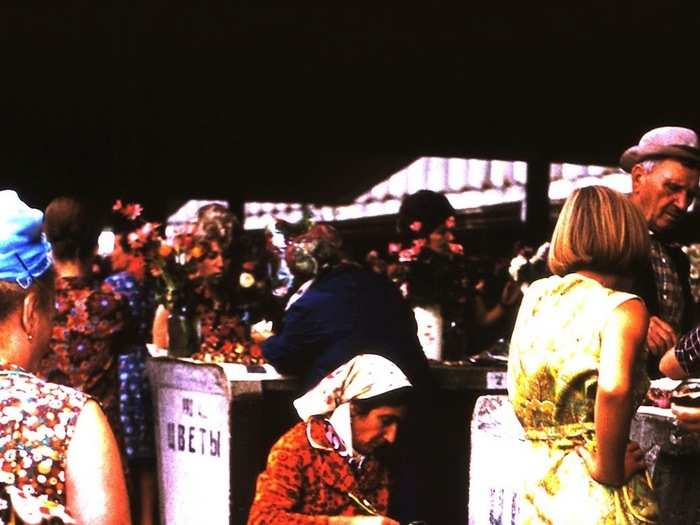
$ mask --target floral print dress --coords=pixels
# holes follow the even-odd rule
[[[574,447],[580,444],[595,451],[594,411],[603,327],[615,308],[636,296],[612,290],[585,276],[575,273],[562,277],[554,276],[534,282],[524,297],[511,340],[508,371],[508,391],[514,410],[524,429],[530,448],[523,471],[529,473],[522,491],[520,515],[522,524],[636,524],[655,523],[657,511],[647,472],[638,473],[626,484],[618,488],[602,485],[592,479]],[[641,404],[649,383],[644,368],[644,359],[639,359],[635,369],[634,396],[636,405]]]
[[[72,387],[90,395],[100,402],[116,435],[121,435],[119,422],[117,357],[133,336],[127,302],[109,283],[75,277],[56,279],[56,310],[49,351],[39,364],[37,375],[49,381]]]
[[[71,388],[45,382],[16,366],[0,361],[0,483],[18,488],[24,494],[53,504],[66,505],[65,482],[66,453],[72,437],[78,417],[89,397]]]
[[[199,350],[191,357],[196,360],[219,363],[224,362],[251,365],[258,365],[265,362],[262,353],[262,349],[249,338],[247,327],[236,310],[232,305],[232,300],[219,300],[211,286],[204,282],[197,290],[197,304],[195,309],[200,329],[200,343]]]

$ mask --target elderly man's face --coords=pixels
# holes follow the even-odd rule
[[[632,168],[633,198],[641,210],[650,229],[657,232],[662,232],[669,229],[678,222],[694,199],[697,193],[700,170],[687,167],[673,159],[666,159],[658,162],[650,172],[645,172],[643,166],[639,164]]]
[[[397,407],[391,406],[381,406],[371,410],[366,414],[353,413],[352,418],[352,427],[353,445],[355,449],[363,455],[367,455],[372,453],[382,446],[393,444],[396,440],[399,425],[405,418],[407,410],[404,406]]]

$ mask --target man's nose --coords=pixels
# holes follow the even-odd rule
[[[686,210],[694,200],[694,195],[690,194],[687,192],[679,192],[675,200],[675,203],[678,208],[682,210]]]
[[[396,424],[392,424],[386,429],[384,437],[386,442],[390,444],[392,444],[396,441],[397,433],[398,428]]]

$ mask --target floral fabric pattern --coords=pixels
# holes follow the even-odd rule
[[[119,435],[118,408],[117,354],[126,350],[126,346],[133,334],[130,330],[128,306],[122,295],[118,294],[109,283],[71,277],[56,279],[56,311],[50,343],[50,350],[39,364],[37,375],[49,381],[68,386],[89,394],[101,403],[115,433]]]
[[[523,523],[630,524],[656,523],[657,510],[647,473],[636,474],[625,486],[615,488],[599,484],[590,477],[585,465],[573,448],[579,444],[595,451],[594,411],[603,328],[615,307],[637,296],[611,290],[580,274],[571,274],[564,277],[555,276],[537,281],[526,291],[510,344],[508,375],[509,398],[528,438],[530,453],[526,459],[528,476],[522,491],[521,516]],[[639,359],[635,367],[634,398],[636,407],[641,404],[649,384],[644,367],[645,359]]]
[[[205,284],[200,289],[199,296],[200,300],[196,307],[196,311],[200,326],[200,350],[192,356],[193,359],[208,362],[222,362],[239,363],[248,365],[265,363],[260,346],[251,341],[247,333],[247,328],[238,314],[225,308],[225,304],[214,300],[211,292]]]
[[[349,463],[334,450],[313,448],[309,440],[331,448],[326,438],[326,426],[321,418],[311,418],[308,423],[299,422],[272,447],[265,471],[259,476],[254,501],[249,514],[248,525],[327,525],[329,516],[337,515],[350,516],[367,514],[352,499],[350,494],[368,502],[382,515],[386,514],[389,496],[387,471],[372,457],[366,458],[359,472],[352,468]]]
[[[65,506],[65,468],[66,454],[79,415],[89,397],[74,389],[45,382],[15,366],[0,362],[0,483],[15,486],[29,496],[33,496]]]

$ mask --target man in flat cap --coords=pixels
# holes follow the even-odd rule
[[[672,354],[680,335],[691,329],[695,323],[689,276],[689,261],[680,248],[668,240],[672,229],[684,215],[696,196],[700,177],[700,152],[696,132],[680,127],[660,127],[647,132],[637,145],[626,150],[621,157],[620,164],[632,177],[632,199],[642,211],[650,230],[651,248],[649,268],[637,280],[637,293],[645,300],[650,316],[647,338],[650,376],[659,377],[659,358],[667,351]],[[700,523],[700,480],[696,477],[700,467],[700,454],[672,455],[661,450],[655,463],[653,485],[658,497],[660,523]]]
[[[621,155],[620,164],[632,177],[632,201],[638,205],[648,224],[651,236],[651,263],[645,275],[639,276],[637,293],[645,300],[650,316],[647,344],[649,350],[656,358],[652,372],[658,377],[658,358],[667,350],[675,345],[679,335],[694,327],[694,318],[690,288],[688,259],[678,246],[669,241],[669,234],[684,215],[696,196],[700,174],[700,153],[697,134],[690,129],[678,127],[660,127],[647,132],[641,139],[639,144],[628,149]]]

